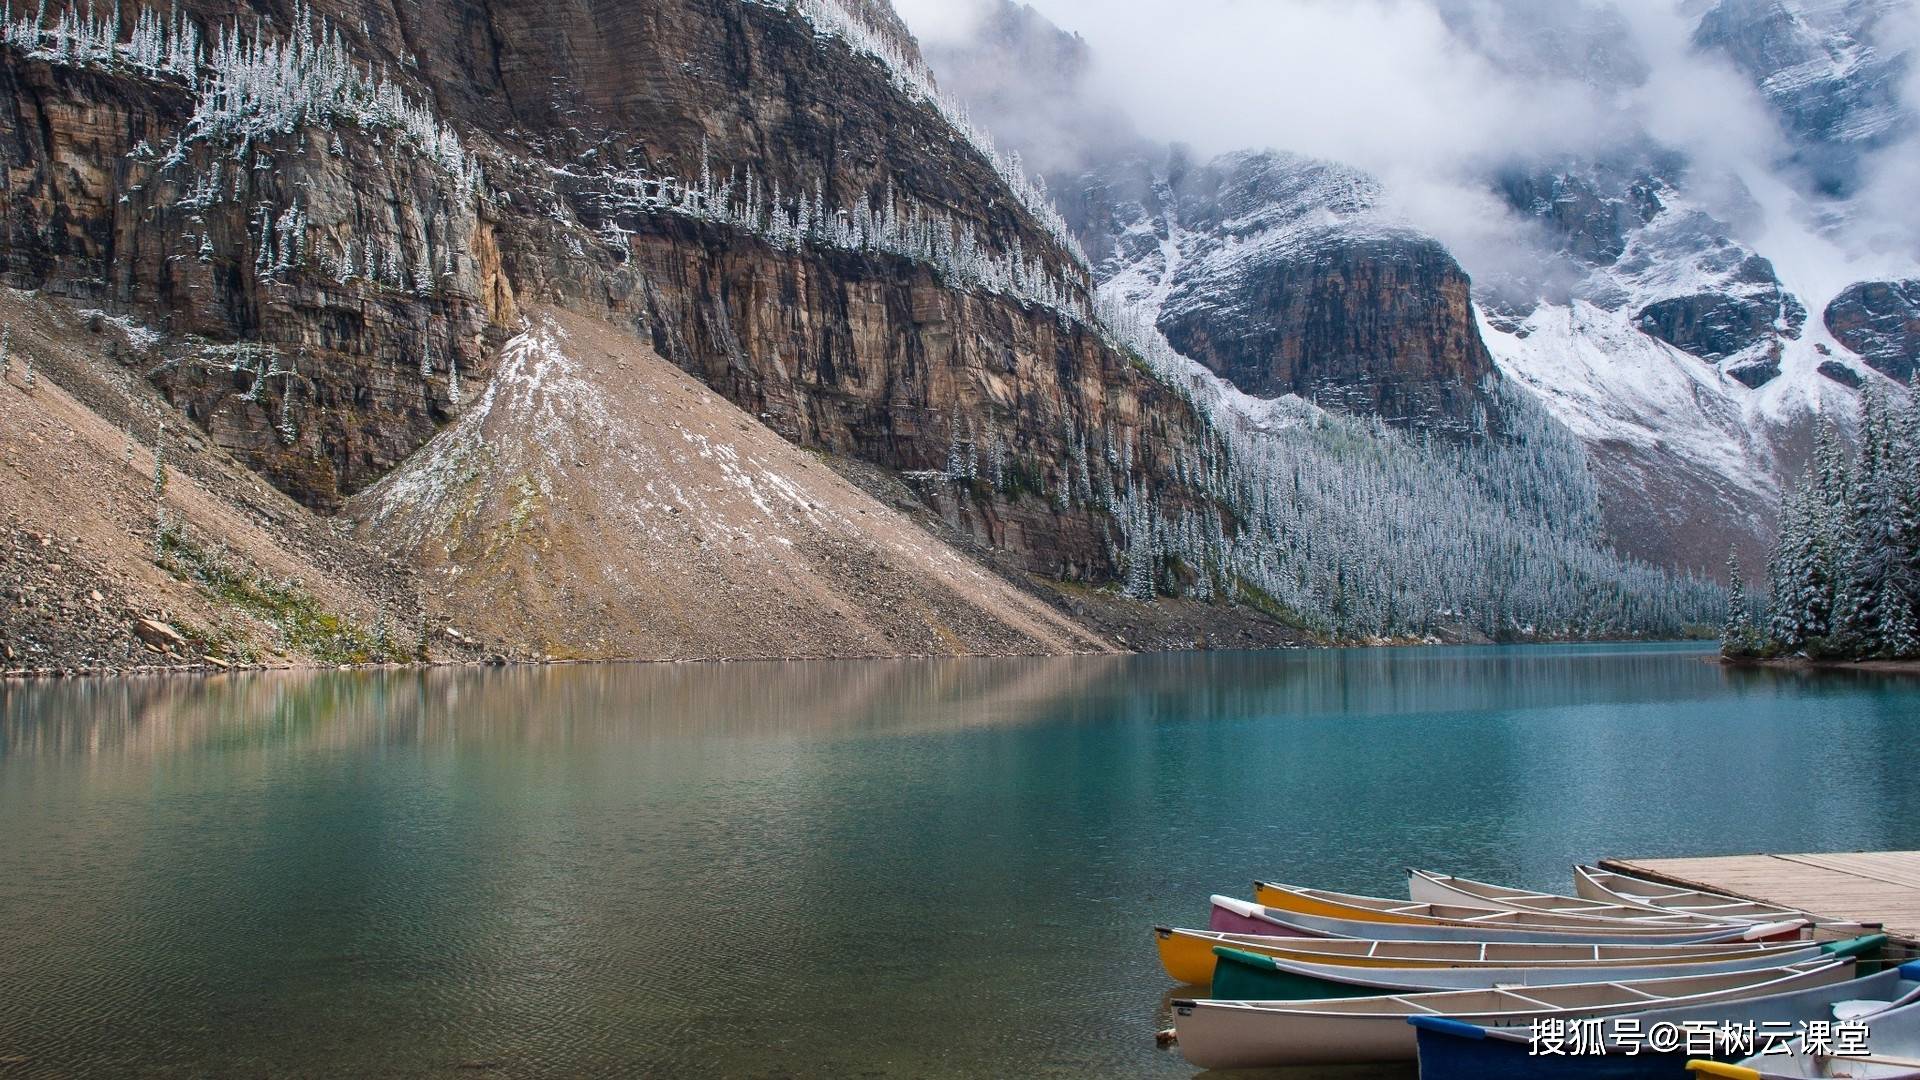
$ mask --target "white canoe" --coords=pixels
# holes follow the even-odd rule
[[[1624,982],[1596,983],[1325,1000],[1274,1002],[1203,1000],[1174,1002],[1175,1030],[1180,1050],[1189,1062],[1206,1070],[1411,1061],[1416,1057],[1416,1031],[1406,1020],[1415,1015],[1444,1016],[1477,1025],[1529,1025],[1538,1017],[1577,1018],[1761,996],[1845,981],[1855,974],[1853,961],[1815,961],[1755,971]]]
[[[1534,913],[1492,912],[1468,920],[1397,923],[1302,914],[1215,895],[1209,928],[1220,932],[1283,936],[1410,941],[1504,942],[1563,944],[1689,944],[1760,941],[1796,936],[1807,922],[1796,920],[1773,924],[1738,924],[1727,926],[1710,924],[1648,925],[1601,921],[1580,926],[1558,926]]]
[[[1463,942],[1459,941],[1396,941],[1272,936],[1165,927],[1155,927],[1156,943],[1165,969],[1176,982],[1204,985],[1212,978],[1215,946],[1226,946],[1258,954],[1310,962],[1358,967],[1444,968],[1589,967],[1643,966],[1771,958],[1770,967],[1797,961],[1816,944],[1806,941],[1639,945]]]
[[[1583,1067],[1569,1061],[1564,1068],[1551,1068],[1530,1052],[1536,1046],[1536,1032],[1522,1027],[1482,1027],[1440,1017],[1416,1017],[1422,1080],[1476,1080],[1489,1076],[1512,1077],[1529,1075],[1606,1078],[1669,1078],[1680,1074],[1681,1051],[1657,1040],[1649,1047],[1649,1034],[1666,1024],[1676,1029],[1703,1025],[1715,1031],[1714,1046],[1730,1051],[1726,1037],[1744,1038],[1744,1031],[1803,1031],[1812,1022],[1848,1021],[1871,1025],[1878,1016],[1920,1000],[1920,962],[1840,983],[1742,999],[1658,1009],[1609,1018],[1581,1041]],[[1639,1038],[1622,1038],[1618,1026],[1632,1020]]]
[[[1536,912],[1558,916],[1594,917],[1643,921],[1650,917],[1670,916],[1676,921],[1722,923],[1772,921],[1745,916],[1719,919],[1687,911],[1661,912],[1640,904],[1596,900],[1506,887],[1465,878],[1409,868],[1408,872],[1408,894],[1413,901],[1437,904],[1467,905]]]
[[[1792,1053],[1750,1057],[1735,1065],[1701,1062],[1688,1063],[1697,1076],[1723,1078],[1730,1080],[1806,1080],[1810,1078],[1853,1078],[1857,1080],[1915,1080],[1920,1077],[1920,1004],[1909,1005],[1859,1018],[1869,1028],[1868,1055],[1843,1057],[1809,1054],[1795,1040]]]
[[[1379,995],[1439,992],[1449,990],[1511,988],[1601,982],[1625,982],[1770,969],[1796,963],[1836,959],[1870,950],[1877,953],[1886,940],[1882,936],[1824,944],[1802,943],[1800,949],[1729,959],[1704,959],[1684,963],[1586,966],[1562,964],[1544,966],[1421,968],[1364,968],[1283,956],[1260,957],[1276,971],[1359,988],[1370,988]]]
[[[1881,924],[1830,922],[1804,911],[1746,899],[1665,884],[1581,864],[1574,870],[1575,890],[1579,896],[1599,901],[1633,905],[1652,912],[1693,915],[1726,922],[1743,921],[1755,922],[1802,918],[1831,929],[1847,931],[1876,931]]]

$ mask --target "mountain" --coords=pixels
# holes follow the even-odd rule
[[[1084,178],[1083,206],[1099,200],[1103,227],[1114,235],[1113,251],[1094,267],[1108,290],[1158,312],[1157,324],[1173,346],[1250,395],[1267,398],[1293,394],[1345,412],[1381,416],[1398,425],[1460,436],[1488,411],[1481,384],[1496,376],[1491,356],[1477,333],[1468,276],[1439,242],[1381,211],[1379,184],[1363,174],[1334,164],[1270,152],[1245,152],[1194,165],[1133,159]]]
[[[1359,341],[1424,340],[1430,355],[1341,376],[1253,317],[1273,281],[1188,278],[1194,320],[1174,345],[1124,297],[1097,293],[1090,256],[1047,192],[938,86],[891,8],[877,0],[667,0],[654,4],[320,0],[235,16],[230,3],[194,0],[101,13],[82,4],[6,15],[0,38],[7,177],[0,276],[20,294],[21,349],[53,349],[88,308],[124,327],[139,349],[41,367],[96,422],[118,427],[124,406],[67,387],[136,375],[134,392],[193,436],[208,465],[167,491],[212,497],[208,469],[277,489],[271,532],[329,536],[329,560],[391,562],[397,579],[377,588],[331,577],[310,584],[356,660],[468,651],[538,659],[1057,651],[1127,644],[1190,645],[1230,626],[1234,641],[1666,633],[1715,617],[1713,590],[1614,555],[1594,536],[1594,493],[1563,434],[1507,393],[1466,332],[1465,278],[1430,244],[1414,273],[1453,283],[1445,310],[1370,313],[1401,287],[1389,274],[1343,301],[1336,277],[1372,265],[1363,253],[1311,267]],[[156,561],[201,606],[180,608],[183,638],[211,642],[232,582],[279,581],[270,553],[237,544],[229,510],[177,523],[167,496],[117,508],[120,560],[177,543],[221,559]],[[1178,212],[1224,231],[1289,170],[1196,171]],[[1240,387],[1355,395],[1454,435],[1438,447],[1291,396],[1256,401]],[[6,633],[47,661],[69,660],[57,608],[21,601]],[[291,616],[268,604],[227,655],[259,656]],[[21,532],[38,512],[8,497],[6,522]],[[1298,224],[1261,218],[1248,233],[1278,239]]]
[[[1822,196],[1847,197],[1862,187],[1866,156],[1913,132],[1915,119],[1901,92],[1916,60],[1906,44],[1886,41],[1899,17],[1910,17],[1909,7],[1900,0],[1717,0],[1701,15],[1692,40],[1699,52],[1725,57],[1756,86],[1791,137],[1790,163]]]
[[[1052,182],[1104,286],[1147,307],[1173,345],[1257,397],[1293,394],[1418,432],[1472,433],[1483,423],[1490,380],[1515,383],[1582,441],[1601,487],[1606,533],[1619,548],[1667,566],[1715,567],[1736,547],[1756,566],[1770,543],[1780,494],[1805,462],[1817,417],[1851,418],[1860,391],[1909,379],[1915,345],[1912,275],[1884,271],[1920,265],[1920,247],[1899,232],[1906,215],[1875,201],[1882,152],[1902,147],[1917,125],[1900,95],[1913,61],[1896,34],[1900,4],[1726,0],[1682,11],[1694,64],[1725,64],[1779,125],[1775,156],[1743,171],[1633,128],[1610,132],[1590,154],[1511,154],[1482,162],[1466,183],[1500,211],[1503,243],[1457,254],[1404,210],[1391,185],[1352,167],[1259,147],[1203,159],[1138,134],[1110,99],[1091,46],[1007,0],[981,6],[975,32],[929,45],[929,60],[951,89],[1016,146],[1033,137],[1026,102],[1050,101]],[[1619,102],[1656,77],[1628,11],[1603,1],[1569,5],[1435,2],[1455,41],[1503,71]],[[1025,90],[1006,86],[1006,73],[1030,72]],[[1070,60],[1041,67],[1026,61],[1049,54]]]

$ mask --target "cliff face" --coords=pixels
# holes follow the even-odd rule
[[[249,466],[310,507],[331,508],[416,449],[450,415],[450,364],[472,378],[485,376],[496,311],[485,301],[503,292],[488,230],[467,192],[437,164],[396,147],[396,133],[344,124],[248,135],[222,129],[193,134],[196,94],[182,76],[24,58],[9,48],[0,83],[7,128],[0,146],[8,187],[0,222],[7,238],[5,283],[131,313],[167,339],[163,360],[149,375],[179,409]],[[322,265],[352,260],[351,273]]]
[[[1912,380],[1920,366],[1920,280],[1857,283],[1842,292],[1827,308],[1824,323],[1837,340],[1861,356],[1865,363],[1890,378],[1904,382]]]
[[[1399,426],[1457,434],[1471,429],[1487,414],[1481,383],[1497,374],[1476,322],[1469,277],[1441,244],[1379,211],[1380,186],[1370,176],[1335,164],[1278,153],[1237,153],[1194,167],[1176,153],[1163,162],[1136,156],[1113,163],[1082,179],[1070,212],[1088,235],[1098,272],[1111,288],[1157,310],[1159,326],[1174,346],[1250,394],[1268,399],[1294,393],[1343,411],[1380,417]]]
[[[1341,240],[1246,268],[1229,290],[1203,279],[1181,282],[1169,299],[1173,308],[1163,326],[1174,344],[1248,392],[1265,397],[1292,393],[1347,412],[1377,415],[1399,425],[1455,432],[1470,426],[1479,381],[1492,375],[1493,365],[1474,320],[1469,280],[1454,259],[1435,241],[1411,239]]]
[[[306,506],[330,513],[395,469],[472,405],[531,305],[552,304],[618,327],[797,444],[904,473],[973,538],[1035,574],[1100,582],[1117,575],[1115,533],[1102,493],[1142,482],[1179,504],[1175,459],[1197,457],[1205,427],[1190,407],[1089,328],[1089,283],[1065,250],[1065,233],[934,106],[912,70],[918,56],[888,6],[771,5],[731,0],[521,2],[326,0],[311,8],[265,4],[236,23],[233,4],[192,0],[151,57],[141,29],[75,49],[16,27],[3,47],[5,282],[124,313],[159,336],[149,381],[218,445]],[[201,42],[226,41],[209,72],[168,59],[184,27]]]

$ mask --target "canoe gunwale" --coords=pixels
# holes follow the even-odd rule
[[[1408,893],[1417,901],[1449,905],[1501,907],[1553,917],[1588,919],[1618,919],[1629,922],[1685,925],[1712,924],[1718,920],[1688,911],[1665,911],[1641,905],[1508,887],[1453,875],[1408,866]],[[1757,922],[1770,921],[1754,917],[1723,920],[1727,922]]]
[[[1614,918],[1595,915],[1566,915],[1480,905],[1422,905],[1297,887],[1272,881],[1255,881],[1256,903],[1269,909],[1306,916],[1385,925],[1476,928],[1484,926],[1504,929],[1588,933],[1612,930],[1622,933],[1681,934],[1755,925],[1751,923],[1722,923],[1669,913],[1643,919]],[[1457,909],[1471,914],[1456,916],[1407,911],[1417,907]],[[1389,910],[1386,905],[1397,905],[1400,910]]]
[[[1468,941],[1492,943],[1600,944],[1668,944],[1683,945],[1755,941],[1762,929],[1782,933],[1794,932],[1806,925],[1804,921],[1788,924],[1676,927],[1662,927],[1656,931],[1598,927],[1548,928],[1474,925],[1438,926],[1375,923],[1279,911],[1230,897],[1214,896],[1215,914],[1225,911],[1227,919],[1278,927],[1278,936],[1404,941]],[[1211,928],[1229,932],[1241,932],[1215,922]]]

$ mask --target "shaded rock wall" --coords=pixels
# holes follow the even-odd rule
[[[1826,326],[1843,345],[1859,354],[1867,364],[1889,377],[1904,382],[1912,379],[1920,360],[1920,280],[1859,283],[1849,287],[1829,305],[1825,314]]]

